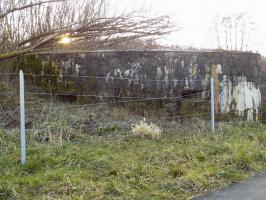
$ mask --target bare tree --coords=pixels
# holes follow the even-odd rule
[[[213,26],[213,28],[218,49],[232,50],[241,51],[248,50],[251,36],[255,28],[255,25],[250,18],[246,13],[237,13],[239,14],[234,14],[221,17],[215,16]]]
[[[50,1],[46,1],[34,2],[36,3],[31,2],[28,4],[23,5],[19,6],[18,4],[14,7],[10,7],[10,5],[14,5],[13,1],[11,4],[2,4],[3,7],[1,8],[7,8],[6,10],[2,11],[1,15],[0,13],[0,18],[4,18],[5,17],[9,14],[17,11],[22,10],[33,7],[39,5],[47,3],[51,3],[56,2],[63,1],[65,0],[48,0]]]
[[[172,31],[174,27],[167,16],[148,17],[137,11],[114,13],[110,10],[107,0],[45,0],[39,1],[35,0],[0,0],[0,59],[6,59],[30,53],[44,51],[54,49],[62,49],[62,45],[58,42],[63,37],[68,36],[73,42],[69,48],[79,48],[82,46],[88,50],[93,50],[107,47],[125,41],[138,38],[149,38],[153,36],[161,36]]]

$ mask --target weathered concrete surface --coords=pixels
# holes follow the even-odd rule
[[[254,177],[253,177],[248,181],[232,185],[232,186],[227,188],[220,191],[214,192],[200,198],[194,199],[197,200],[265,200],[266,198],[266,174],[263,175]]]
[[[249,120],[253,120],[257,117],[261,104],[260,81],[260,55],[251,53],[221,52],[198,52],[176,51],[102,51],[98,52],[74,53],[39,55],[45,61],[51,60],[58,66],[60,73],[58,80],[63,81],[71,80],[76,82],[76,87],[79,88],[79,92],[105,96],[126,97],[177,97],[200,92],[202,98],[208,98],[210,94],[210,77],[214,77],[215,81],[215,93],[216,99],[215,108],[217,113],[225,114],[231,112],[235,112]],[[78,79],[59,77],[68,74],[66,75],[91,76]]]

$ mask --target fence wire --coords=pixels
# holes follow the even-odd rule
[[[124,77],[106,76],[100,76],[82,75],[61,75],[63,74],[58,75],[42,74],[36,74],[28,73],[24,73],[25,76],[38,77],[49,77],[64,78],[64,77],[71,78],[81,78],[98,79],[103,79],[107,81],[110,80],[124,80],[137,81],[141,81],[158,82],[188,82],[192,80],[186,79],[182,79],[184,80],[178,79],[171,80],[157,79],[137,78],[131,77]],[[193,82],[201,82],[206,80],[193,80]]]
[[[96,122],[98,127],[113,125],[117,123],[126,125],[123,127],[130,130],[132,123],[136,123],[145,118],[147,122],[152,122],[160,124],[167,123],[167,121],[174,121],[179,123],[183,120],[189,120],[192,118],[200,118],[210,121],[210,98],[205,96],[210,94],[210,91],[205,90],[204,90],[190,94],[186,94],[175,96],[162,96],[158,95],[149,97],[150,96],[143,96],[103,95],[84,93],[75,93],[39,92],[25,91],[26,100],[25,104],[26,108],[26,126],[28,126],[27,131],[40,131],[60,129],[55,126],[54,123],[65,118],[78,115],[81,111],[86,112],[90,111],[95,112],[96,117],[102,115],[102,110],[115,107],[118,105],[122,105],[132,103],[137,107],[142,103],[146,103],[147,107],[154,102],[165,101],[165,103],[170,102],[182,102],[182,104],[189,104],[187,108],[194,109],[190,105],[195,103],[199,107],[203,107],[203,109],[195,110],[196,113],[178,112],[174,109],[162,117],[161,110],[155,111],[156,115],[145,112],[136,116],[131,115],[127,116],[123,115],[123,119],[119,119],[113,116],[115,113],[108,113],[110,119],[99,117],[100,122]],[[192,82],[199,83],[205,83],[206,80],[173,79],[169,80],[127,77],[123,78],[110,76],[72,75],[60,75],[40,74],[24,73],[25,77],[39,78],[43,78],[47,79],[55,77],[60,79],[64,78],[87,79],[97,79],[107,81],[112,81],[116,80],[121,81],[156,82],[183,83],[187,84]],[[6,119],[10,121],[14,120],[18,129],[19,119],[19,104],[16,107],[0,111],[1,118],[11,118],[13,119]],[[63,102],[56,98],[58,97],[83,97],[94,98],[98,100],[98,102],[80,104]],[[74,121],[72,122],[68,122],[66,127],[75,129],[82,128],[88,128],[92,126],[90,125]],[[14,90],[5,92],[6,91],[0,91],[0,96],[6,97],[13,96],[18,97],[19,93],[15,92],[18,88],[14,87]],[[10,76],[19,77],[17,73],[0,73],[0,76]],[[82,115],[83,119],[78,120],[88,122],[91,119],[86,119],[86,114]],[[226,115],[238,115],[238,112],[231,112]],[[257,112],[257,114],[265,114],[266,112]],[[0,127],[5,127],[5,124],[0,124]],[[254,96],[246,94],[245,97]],[[37,103],[41,98],[43,102]],[[28,85],[26,85],[26,89],[30,89]],[[262,88],[266,86],[262,84]],[[127,119],[131,117],[133,119]],[[38,100],[36,104],[36,99]]]

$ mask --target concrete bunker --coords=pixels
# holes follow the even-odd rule
[[[100,101],[106,101],[107,97],[117,102],[122,97],[143,98],[170,97],[175,97],[188,98],[193,95],[207,100],[210,96],[210,78],[213,77],[215,81],[215,110],[217,114],[225,114],[234,113],[248,120],[254,120],[258,119],[261,105],[260,74],[260,55],[255,53],[243,52],[217,51],[200,51],[196,52],[184,51],[141,51],[134,50],[130,51],[105,51],[55,54],[39,54],[43,64],[50,62],[59,69],[57,81],[66,84],[70,82],[75,86],[77,94],[91,94],[104,97]],[[180,114],[182,109],[179,101],[171,101],[164,100],[164,104],[173,104],[175,108],[175,112]]]

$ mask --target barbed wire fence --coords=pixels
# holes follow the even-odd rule
[[[103,95],[84,93],[81,94],[72,92],[54,92],[32,91],[28,89],[34,85],[28,85],[27,80],[25,83],[25,77],[41,78],[45,77],[49,79],[49,77],[58,78],[58,75],[24,73],[20,70],[20,74],[14,73],[1,73],[0,76],[10,76],[14,78],[16,84],[10,86],[16,89],[0,92],[0,97],[11,97],[10,104],[13,100],[12,109],[8,107],[2,108],[0,115],[4,118],[9,118],[1,121],[0,128],[4,129],[13,128],[19,128],[21,133],[21,161],[24,165],[26,161],[26,133],[41,133],[52,132],[64,129],[80,129],[84,131],[90,131],[95,130],[100,133],[106,129],[109,131],[117,130],[120,134],[130,133],[132,125],[144,119],[148,122],[159,124],[161,127],[166,126],[171,129],[171,122],[180,123],[183,119],[201,118],[205,119],[209,128],[215,132],[215,100],[214,83],[212,77],[210,80],[210,89],[191,93],[193,94],[183,94],[176,96],[151,96],[153,97],[136,95],[130,96]],[[160,101],[186,102],[190,106],[191,104],[204,106],[203,110],[197,110],[193,113],[189,114],[185,112],[174,113],[176,110],[172,111],[172,115],[169,116],[161,114],[158,110],[152,115],[145,113],[141,115],[128,115],[128,113],[122,113],[119,117],[108,116],[111,114],[105,112],[106,107],[115,108],[116,106],[127,105],[133,103],[137,108],[139,104],[144,103],[146,105]],[[62,102],[59,105],[54,98],[59,97],[83,97],[97,99],[92,103]],[[94,76],[60,75],[60,78],[73,78],[77,79],[82,78],[106,80],[106,77]],[[129,80],[142,81],[139,79],[112,77],[111,79],[121,81]],[[58,117],[66,117],[61,115],[71,118],[70,122],[61,121],[58,125]],[[145,81],[154,82],[165,82],[165,80],[155,79],[145,79]],[[185,82],[188,80],[167,80],[170,82]],[[100,114],[95,119],[94,113]],[[201,82],[204,80],[193,80],[196,82]],[[238,114],[235,112],[231,112],[227,114]],[[204,93],[209,95],[201,95]]]

